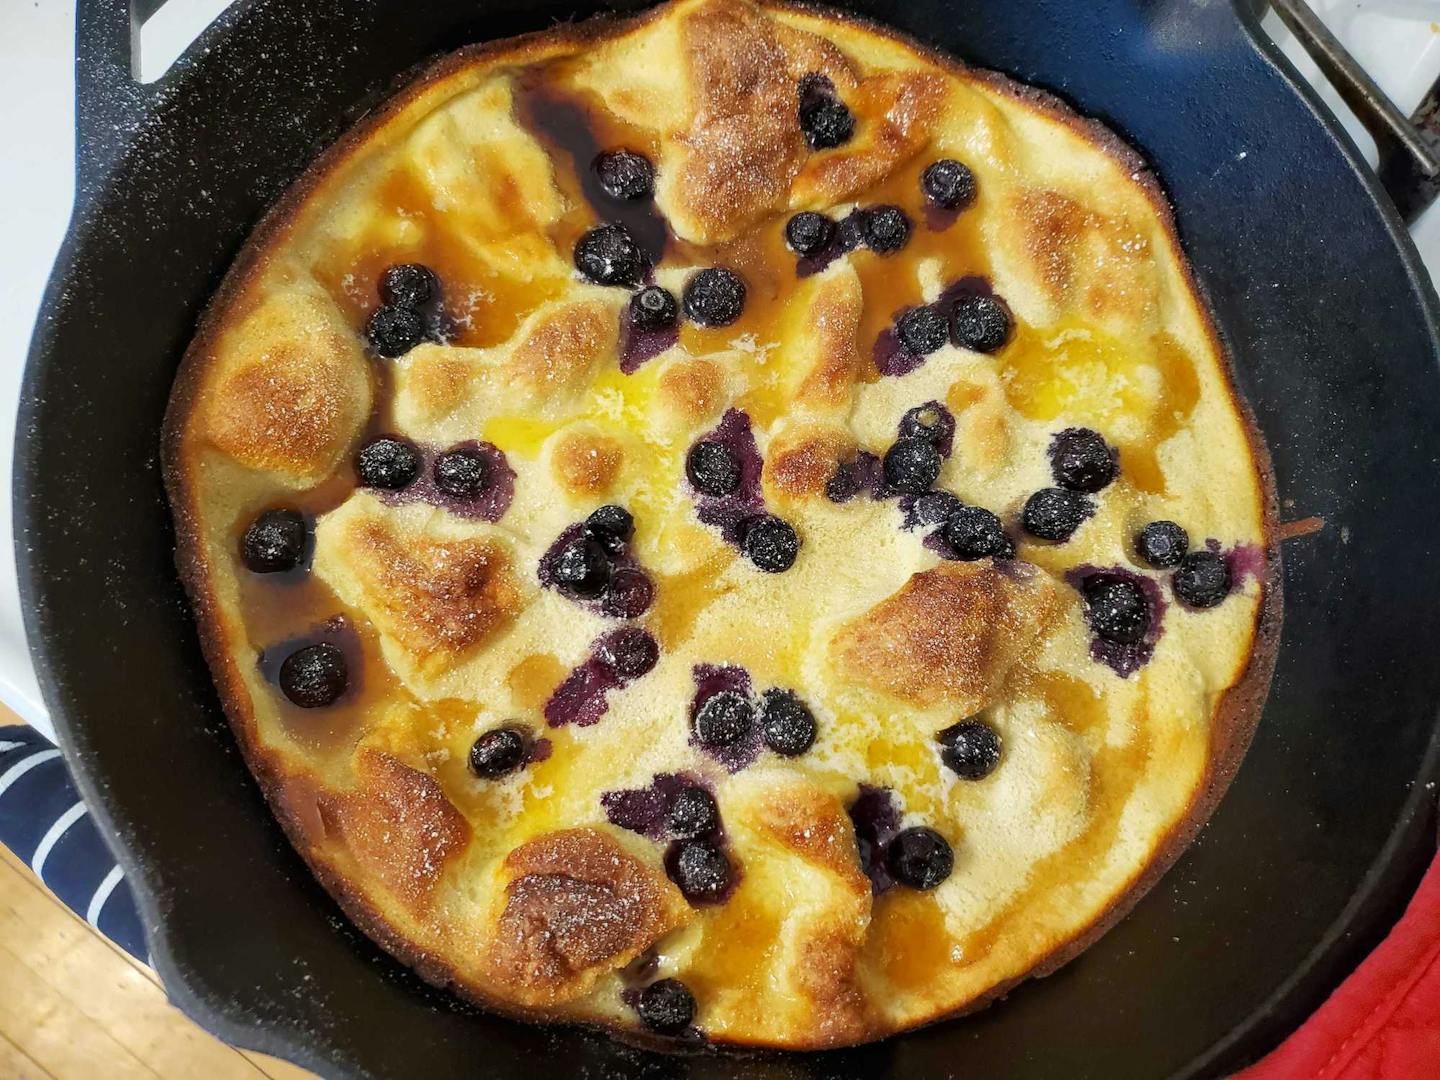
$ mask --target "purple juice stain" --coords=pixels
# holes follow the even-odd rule
[[[323,643],[332,645],[340,650],[345,660],[347,681],[346,689],[328,708],[333,709],[355,699],[363,691],[364,677],[364,652],[360,636],[347,616],[338,614],[296,636],[277,642],[263,649],[258,658],[258,665],[263,677],[279,690],[280,670],[286,659],[300,649]],[[286,706],[296,708],[283,691],[279,691],[279,696]]]
[[[871,881],[873,894],[878,897],[896,884],[887,867],[886,852],[889,844],[900,831],[901,812],[892,790],[861,783],[856,800],[849,807],[849,813],[854,829],[861,868]]]
[[[549,727],[558,727],[572,724],[578,727],[590,726],[599,721],[608,710],[608,693],[612,690],[622,688],[649,671],[628,678],[617,671],[607,658],[611,650],[607,647],[622,635],[641,634],[650,637],[647,631],[632,627],[622,627],[598,638],[592,645],[589,656],[561,682],[544,706],[543,714]]]
[[[503,452],[489,442],[467,441],[443,450],[429,445],[416,445],[422,457],[422,467],[415,480],[399,491],[373,491],[386,505],[401,505],[424,502],[463,517],[493,522],[501,519],[513,501],[515,474]],[[472,450],[478,452],[485,464],[485,480],[480,490],[472,496],[458,497],[440,490],[434,479],[433,470],[436,457],[450,450]]]
[[[553,745],[548,738],[541,737],[528,741],[527,763],[533,764],[548,760],[553,752]]]
[[[697,778],[684,773],[662,773],[655,775],[649,787],[632,789],[619,789],[602,793],[601,802],[608,821],[617,826],[640,834],[658,842],[668,837],[668,818],[675,799],[680,792],[690,787],[703,786]]]
[[[945,208],[927,200],[925,204],[924,215],[927,228],[932,231],[937,232],[945,231],[952,226],[959,217],[963,208]]]
[[[745,525],[753,518],[763,513],[765,509],[760,483],[763,464],[748,414],[732,407],[724,415],[715,429],[700,438],[697,442],[716,442],[724,445],[734,452],[740,463],[740,481],[735,491],[725,496],[710,496],[692,488],[700,521],[720,530],[722,537],[730,544],[739,546],[743,538]]]
[[[1258,545],[1245,543],[1238,544],[1228,550],[1224,550],[1218,540],[1211,538],[1205,541],[1206,549],[1223,556],[1230,573],[1232,593],[1241,586],[1246,577],[1253,578],[1259,585],[1264,585],[1267,561],[1264,549]]]
[[[797,278],[804,278],[822,271],[837,259],[861,246],[864,227],[865,211],[857,208],[838,222],[830,241],[823,249],[811,255],[797,255],[796,268]]]
[[[1083,596],[1088,585],[1094,582],[1121,581],[1136,585],[1145,594],[1149,611],[1149,623],[1143,639],[1139,643],[1127,644],[1110,641],[1091,632],[1090,658],[1109,667],[1120,677],[1127,678],[1147,663],[1153,654],[1154,647],[1163,632],[1163,616],[1168,606],[1158,582],[1151,578],[1118,566],[1105,568],[1082,564],[1067,572],[1064,579]]]
[[[872,352],[875,369],[881,375],[887,377],[899,377],[917,369],[925,362],[926,357],[906,349],[901,343],[893,323],[877,336]],[[910,309],[903,309],[894,316],[896,322]]]
[[[863,493],[876,500],[884,498],[883,466],[880,457],[861,449],[852,462],[841,463],[827,485],[826,496],[832,503],[844,503]]]
[[[555,590],[593,613],[617,619],[634,619],[644,614],[652,605],[655,593],[654,582],[627,548],[618,555],[610,554],[611,578],[605,590],[599,597],[588,598],[572,596],[559,587],[554,574],[554,566],[565,546],[584,535],[584,523],[574,523],[563,530],[542,556],[537,567],[537,576],[542,587]]]
[[[626,375],[634,374],[645,362],[658,356],[676,344],[679,336],[678,320],[675,325],[653,330],[642,329],[635,325],[629,303],[620,309],[619,368]]]
[[[696,687],[689,714],[692,731],[690,743],[723,765],[729,772],[734,773],[754,763],[760,755],[761,734],[758,722],[753,724],[747,737],[726,746],[712,747],[701,744],[693,733],[693,725],[698,712],[711,697],[723,692],[735,692],[753,701],[751,680],[747,670],[735,665],[696,664],[692,671]]]

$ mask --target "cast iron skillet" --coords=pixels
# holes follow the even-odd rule
[[[30,636],[45,695],[80,784],[138,890],[156,964],[175,1002],[219,1036],[339,1075],[533,1075],[542,1069],[599,1075],[640,1070],[700,1076],[980,1075],[1109,1077],[1214,1074],[1256,1058],[1296,1025],[1385,932],[1433,851],[1440,590],[1434,546],[1440,394],[1435,297],[1396,218],[1334,124],[1256,34],[1253,17],[1215,0],[872,0],[849,6],[972,61],[1050,88],[1113,126],[1147,154],[1173,195],[1182,234],[1274,457],[1283,518],[1323,515],[1326,528],[1285,547],[1286,624],[1273,690],[1249,757],[1207,831],[1132,915],[1074,963],[978,1015],[853,1051],[752,1061],[658,1059],[575,1030],[545,1031],[482,1015],[421,984],[350,928],[288,847],[240,762],[212,689],[171,563],[172,540],[157,467],[158,430],[176,365],[202,308],[254,221],[303,166],[414,63],[467,42],[532,30],[597,7],[573,0],[252,0],[232,7],[156,91],[129,82],[127,0],[80,0],[80,198],[33,344],[17,435],[17,543]]]

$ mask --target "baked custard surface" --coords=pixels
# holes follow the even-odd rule
[[[353,920],[427,979],[518,1017],[593,1023],[668,1046],[834,1047],[876,1038],[984,1003],[1025,976],[1054,970],[1129,908],[1204,822],[1247,745],[1269,677],[1278,615],[1267,469],[1153,177],[1122,142],[1047,96],[831,12],[740,0],[678,0],[629,21],[590,22],[460,51],[435,65],[323,156],[271,211],[231,269],[182,364],[166,422],[164,462],[184,576],[211,668],[246,759],[294,844]]]

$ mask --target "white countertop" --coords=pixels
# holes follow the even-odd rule
[[[8,142],[5,165],[0,174],[0,272],[0,403],[0,476],[10,477],[16,406],[30,335],[46,280],[67,223],[73,190],[73,78],[74,0],[4,0],[0,12],[0,93]],[[1415,107],[1440,70],[1440,0],[1311,0],[1311,4],[1406,113]],[[8,494],[0,500],[0,699],[37,727],[51,733],[24,639],[13,556],[11,503]],[[172,59],[228,4],[228,0],[171,0],[142,28],[140,74],[146,82],[162,76]],[[1440,274],[1440,207],[1436,205],[1413,230],[1432,275]],[[1327,86],[1321,91],[1373,162],[1374,144]],[[1316,70],[1272,15],[1266,24],[1303,73],[1313,78]]]

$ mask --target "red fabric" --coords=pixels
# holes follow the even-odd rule
[[[1388,937],[1297,1032],[1261,1062],[1239,1074],[1237,1080],[1411,1080],[1440,1077],[1440,860],[1436,858],[1405,913]]]

